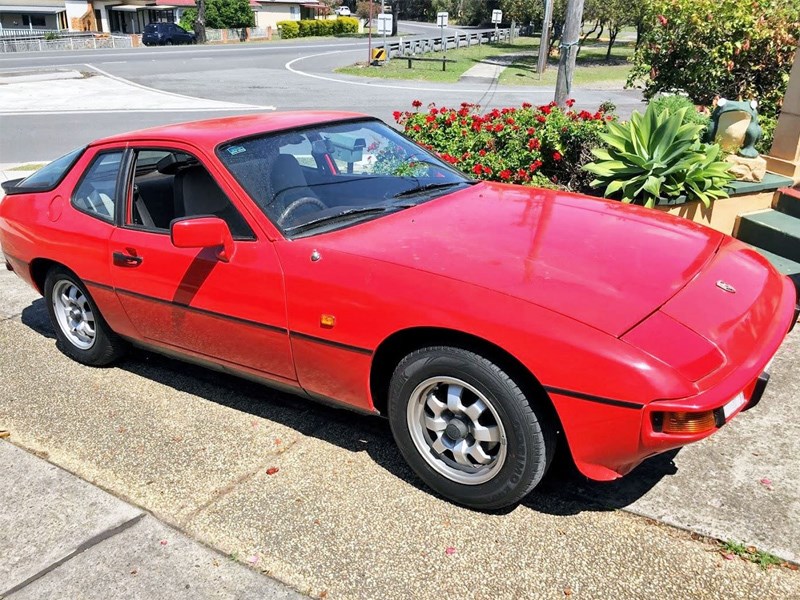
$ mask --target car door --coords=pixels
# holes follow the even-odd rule
[[[232,191],[218,183],[205,165],[194,157],[189,149],[174,144],[170,147],[134,148],[127,188],[125,209],[121,225],[112,235],[110,243],[114,288],[127,314],[144,341],[149,342],[287,381],[296,381],[288,337],[283,277],[272,241],[257,235],[230,199]],[[177,248],[171,242],[169,225],[174,218],[197,216],[201,214],[221,216],[227,222],[234,235],[235,247],[227,262],[219,259],[215,248]]]

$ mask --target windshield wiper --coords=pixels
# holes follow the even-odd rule
[[[342,212],[326,216],[290,227],[284,228],[284,232],[294,234],[301,233],[321,225],[334,222],[341,220],[348,220],[352,217],[358,217],[397,211],[414,206],[410,204],[390,204],[392,205],[359,207],[346,210]]]
[[[464,181],[460,181],[458,182],[447,182],[431,183],[409,189],[398,193],[393,196],[393,198],[400,198],[415,195],[427,191],[437,189],[442,189],[456,186],[464,184],[472,185],[476,182]]]

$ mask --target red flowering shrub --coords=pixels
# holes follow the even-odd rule
[[[602,145],[599,134],[605,131],[605,121],[616,117],[601,110],[596,112],[563,110],[553,104],[536,107],[525,102],[520,108],[497,108],[482,114],[478,105],[463,103],[457,108],[429,106],[427,111],[394,111],[394,118],[404,129],[405,134],[424,147],[437,153],[442,159],[477,178],[506,182],[551,187],[555,184],[573,190],[592,193],[589,183],[593,177],[581,169],[592,160],[591,150]],[[415,100],[413,106],[418,109],[422,104]]]

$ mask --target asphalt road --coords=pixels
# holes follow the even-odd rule
[[[142,85],[169,92],[222,101],[275,106],[277,110],[314,109],[352,110],[376,116],[391,123],[393,111],[410,109],[412,100],[448,105],[472,102],[488,107],[550,102],[554,91],[547,88],[502,88],[486,84],[444,84],[359,78],[332,73],[337,67],[366,60],[367,40],[327,38],[323,40],[300,40],[220,46],[154,48],[0,55],[0,75],[16,72],[59,69],[91,70],[89,66]],[[88,111],[80,114],[4,114],[0,106],[0,163],[51,159],[77,146],[106,135],[159,124],[189,120],[201,117],[174,111],[114,114]],[[574,92],[578,107],[594,109],[605,99],[613,100],[624,115],[641,103],[637,91],[587,90],[581,89]],[[439,30],[426,25],[402,23],[401,30],[414,34],[435,35]],[[35,106],[38,99],[34,97],[29,100]]]

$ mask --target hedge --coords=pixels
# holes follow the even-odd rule
[[[280,29],[282,39],[289,39],[298,37],[321,36],[325,36],[354,33],[358,33],[358,19],[350,17],[340,17],[335,20],[312,20],[290,21],[281,21],[276,24]]]

